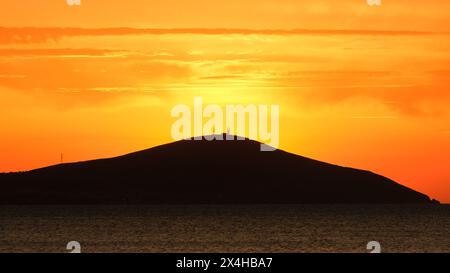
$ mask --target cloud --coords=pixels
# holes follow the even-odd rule
[[[56,49],[0,49],[0,57],[55,57],[117,57],[124,56],[125,51],[121,51],[104,49],[100,49],[86,48],[82,49],[62,48],[58,48]]]
[[[0,66],[0,88],[2,87],[22,93],[49,99],[66,106],[91,105],[97,105],[111,100],[129,96],[145,95],[164,96],[168,85],[186,82],[191,75],[191,68],[183,63],[158,61],[149,59],[121,58],[119,62],[116,58],[96,58],[100,56],[106,56],[111,53],[115,55],[115,51],[103,50],[92,50],[88,49],[82,50],[73,49],[49,50],[32,49],[28,50],[0,50]],[[95,61],[82,58],[64,58],[75,54],[79,56],[89,56],[96,57]]]
[[[135,35],[162,35],[187,34],[210,35],[371,35],[382,36],[415,35],[427,35],[438,34],[432,32],[389,30],[349,30],[327,29],[262,29],[214,28],[209,29],[207,28],[37,28],[33,27],[11,28],[0,27],[0,44],[42,43],[50,41],[57,41],[64,37],[95,36],[112,36]]]
[[[111,39],[74,39],[61,41],[61,48],[40,48],[42,45],[19,45],[14,48],[0,49],[0,86],[32,93],[36,90],[51,92],[69,93],[73,96],[96,102],[92,97],[120,96],[125,94],[183,92],[212,92],[225,89],[227,93],[240,92],[272,92],[275,97],[287,97],[290,101],[307,102],[313,107],[339,103],[354,98],[368,98],[390,103],[386,104],[391,108],[410,115],[437,114],[442,105],[448,106],[450,95],[447,91],[450,85],[448,50],[445,41],[435,47],[435,33],[415,32],[336,30],[263,30],[239,29],[144,29],[122,28],[94,29],[72,28],[17,28],[15,39],[23,42],[46,39],[60,39],[64,37],[120,35]],[[152,35],[181,34],[174,37],[121,37],[121,35]],[[245,37],[254,33],[265,35],[282,35],[275,37]],[[4,36],[0,39],[11,41],[12,34]],[[245,36],[223,37],[229,34],[241,34]],[[418,35],[399,38],[395,35]],[[294,36],[296,35],[320,35],[312,37]],[[182,36],[182,34],[200,34],[208,36],[191,35]],[[189,52],[203,52],[195,56]],[[442,41],[449,40],[448,36],[442,37]],[[0,28],[0,32],[13,29]],[[380,37],[373,37],[368,35],[384,35]],[[326,35],[345,35],[337,37]],[[362,37],[350,35],[367,35]]]

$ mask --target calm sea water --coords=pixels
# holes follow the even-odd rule
[[[83,252],[368,252],[365,247],[369,241],[379,241],[383,252],[450,252],[450,206],[329,206],[325,205],[271,206],[255,206],[74,206],[54,207],[48,206],[0,207],[0,252],[68,252],[65,247],[69,241],[80,241]]]

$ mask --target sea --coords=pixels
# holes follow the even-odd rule
[[[0,206],[0,253],[64,253],[73,251],[67,244],[73,241],[79,244],[79,251],[87,253],[208,253],[212,252],[229,253],[366,253],[371,251],[368,247],[369,242],[375,242],[381,252],[392,253],[426,253],[450,252],[450,205],[209,205],[160,205],[156,206]]]

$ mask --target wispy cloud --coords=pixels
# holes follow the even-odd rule
[[[375,119],[373,120],[380,119],[385,119],[383,120],[390,119],[396,119],[399,117],[395,116],[388,116],[372,115],[363,115],[361,116],[353,116],[350,118],[355,119]]]
[[[0,49],[0,57],[116,57],[125,56],[125,51],[121,51],[104,49],[98,49],[86,48],[82,49],[60,48],[55,49]]]
[[[37,28],[33,27],[15,28],[10,28],[0,27],[0,43],[4,44],[25,43],[43,43],[52,40],[58,40],[64,37],[83,36],[102,36],[135,35],[162,35],[187,34],[210,35],[368,35],[387,36],[410,35],[431,35],[440,33],[429,32],[394,30],[390,31],[382,30],[351,30],[329,29],[249,29],[227,28],[134,28]]]
[[[9,74],[0,74],[0,79],[21,79],[26,78],[26,75]]]

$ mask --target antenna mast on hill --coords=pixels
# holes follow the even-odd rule
[[[63,161],[63,153],[61,153],[60,162],[62,165]]]

